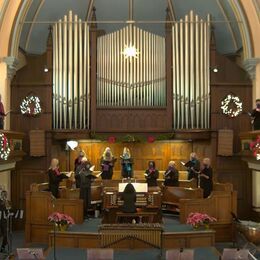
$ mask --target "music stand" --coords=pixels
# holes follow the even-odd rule
[[[43,255],[43,251],[42,248],[18,248],[16,249],[17,253],[18,260],[22,260],[37,259],[45,259]]]

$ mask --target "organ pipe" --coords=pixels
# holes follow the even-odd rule
[[[73,15],[72,11],[70,11],[68,17],[65,14],[64,18],[53,25],[53,128],[73,129],[90,127],[89,122],[90,100],[87,103],[86,96],[89,100],[90,95],[89,44],[89,28],[87,24],[78,19],[77,15]]]

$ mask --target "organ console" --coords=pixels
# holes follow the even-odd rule
[[[143,214],[153,215],[153,223],[161,223],[161,199],[162,195],[160,187],[149,187],[148,192],[136,192],[136,207],[140,209],[138,209],[138,216],[142,215],[141,211],[146,213]],[[121,193],[118,188],[114,187],[104,187],[103,194],[103,219],[102,223],[116,223],[117,213],[120,212],[120,208],[123,204],[121,197]]]

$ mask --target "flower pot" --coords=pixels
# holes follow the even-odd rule
[[[59,231],[63,232],[67,230],[68,228],[68,224],[56,224],[57,228],[57,231]]]

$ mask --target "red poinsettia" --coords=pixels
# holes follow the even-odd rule
[[[193,213],[190,213],[187,219],[186,223],[191,225],[193,226],[203,224],[209,224],[211,222],[217,221],[217,219],[206,214],[201,213],[197,212]]]
[[[115,143],[116,141],[116,137],[115,136],[112,136],[108,137],[108,142],[111,143]]]
[[[148,136],[147,141],[149,143],[153,143],[155,141],[155,137],[153,136]]]
[[[73,218],[66,214],[58,212],[56,212],[52,213],[48,218],[48,221],[53,222],[55,222],[57,224],[61,224],[65,225],[63,224],[72,225],[76,223],[74,221]]]
[[[253,150],[253,154],[257,159],[258,160],[259,160],[260,150],[260,136],[258,136],[254,142],[253,140],[250,144],[250,148],[252,152]]]

